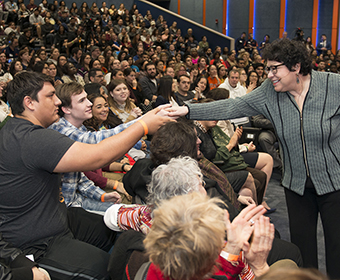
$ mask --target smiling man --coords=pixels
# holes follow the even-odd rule
[[[52,79],[44,74],[29,72],[23,72],[16,75],[7,87],[7,97],[14,115],[0,131],[0,216],[1,231],[3,239],[0,245],[1,255],[6,252],[4,242],[9,243],[18,250],[16,254],[11,256],[9,262],[9,268],[20,267],[25,271],[25,279],[44,279],[48,279],[37,271],[37,266],[45,268],[53,279],[107,279],[107,266],[110,255],[103,250],[109,251],[113,244],[114,237],[105,226],[100,216],[87,212],[79,207],[66,208],[63,197],[60,192],[61,178],[60,173],[73,172],[96,169],[119,158],[143,136],[146,125],[152,134],[169,119],[155,114],[158,110],[149,112],[142,119],[142,123],[136,123],[119,134],[92,145],[77,142],[53,130],[45,129],[59,118],[58,113],[58,107],[61,103],[55,92]],[[34,262],[27,260],[24,255],[34,255]]]
[[[49,128],[56,130],[74,140],[89,143],[97,143],[104,139],[120,132],[129,126],[119,126],[115,129],[107,130],[96,132],[88,132],[82,122],[92,117],[92,104],[87,98],[87,94],[82,86],[76,83],[69,83],[57,87],[56,94],[61,101],[59,114],[62,118],[56,123],[52,124]],[[104,211],[114,203],[121,200],[117,192],[106,193],[85,176],[84,172],[69,172],[63,173],[62,182],[62,191],[67,207],[82,207],[87,210]],[[140,142],[135,147],[141,147]],[[130,125],[135,123],[131,121]]]

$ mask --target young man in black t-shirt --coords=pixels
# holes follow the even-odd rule
[[[0,230],[4,241],[10,243],[21,251],[23,255],[33,255],[36,263],[30,263],[24,258],[18,259],[13,257],[16,267],[21,267],[27,271],[27,279],[32,279],[36,272],[36,264],[46,269],[53,279],[107,279],[107,265],[109,256],[104,250],[108,251],[112,247],[114,234],[105,227],[101,217],[80,208],[74,208],[67,210],[60,191],[61,182],[59,173],[74,171],[91,170],[96,169],[118,158],[133,146],[143,135],[147,127],[150,133],[154,132],[165,122],[169,121],[169,118],[157,115],[155,110],[145,115],[142,120],[132,125],[124,131],[97,144],[92,145],[75,142],[67,137],[55,131],[45,129],[58,119],[58,106],[62,102],[56,97],[53,81],[45,75],[31,72],[22,72],[14,77],[7,87],[9,101],[15,118],[9,120],[0,132]],[[0,247],[0,253],[7,248],[1,242]]]

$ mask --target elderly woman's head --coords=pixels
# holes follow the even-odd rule
[[[307,49],[304,44],[298,41],[286,39],[277,39],[266,47],[263,52],[263,58],[266,60],[281,62],[287,67],[289,71],[294,71],[297,64],[301,64],[299,73],[305,76],[306,75],[310,74],[312,69],[311,65],[311,59]]]
[[[178,196],[163,202],[160,207],[153,212],[154,216],[152,228],[144,241],[145,248],[150,257],[151,261],[161,270],[165,278],[180,280],[198,279],[203,279],[207,274],[211,272],[216,260],[218,257],[223,245],[225,232],[225,211],[217,205],[222,202],[215,198],[212,199],[201,194],[195,193],[191,193],[193,194]]]
[[[198,165],[196,160],[195,160],[187,156],[183,157],[173,158],[166,164],[159,165],[152,173],[152,178],[150,183],[148,186],[148,190],[149,194],[147,198],[148,203],[154,207],[156,207],[164,200],[170,199],[171,197],[186,194],[193,192],[200,192],[206,194],[206,192],[203,186],[203,176]]]

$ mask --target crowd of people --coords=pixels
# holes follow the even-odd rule
[[[236,39],[235,50],[217,46],[212,50],[206,35],[199,40],[190,28],[184,35],[175,21],[170,25],[160,14],[156,19],[149,11],[142,16],[134,4],[130,10],[122,4],[118,7],[83,3],[80,8],[74,3],[69,7],[62,1],[36,3],[32,0],[27,6],[21,1],[10,0],[0,7],[0,30],[5,39],[0,49],[0,234],[0,279],[114,279],[133,278],[141,265],[151,259],[146,279],[203,279],[209,276],[223,276],[229,279],[251,279],[275,272],[275,266],[317,267],[316,236],[316,218],[319,211],[323,219],[326,238],[327,271],[332,278],[337,278],[335,262],[340,246],[330,243],[337,231],[331,233],[336,220],[328,219],[329,212],[338,209],[333,204],[328,211],[326,203],[333,203],[337,196],[337,172],[327,167],[338,165],[336,140],[332,130],[337,124],[337,100],[333,95],[339,85],[340,52],[333,54],[325,34],[316,49],[299,28],[294,39],[278,39],[271,43],[269,35],[258,45],[251,35],[244,33]],[[265,194],[273,171],[281,174],[288,207],[292,240],[293,244],[279,239],[267,215],[277,210],[267,204]],[[256,143],[241,141],[245,125],[261,128]],[[312,128],[320,121],[318,131]],[[320,148],[314,138],[323,143]],[[117,240],[117,232],[124,231]],[[323,180],[319,174],[327,174]],[[307,231],[308,239],[301,231]]]

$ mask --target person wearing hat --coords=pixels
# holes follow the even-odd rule
[[[150,23],[151,26],[150,27],[149,29],[148,27],[148,31],[151,36],[156,28],[156,24],[154,20],[153,19]]]

